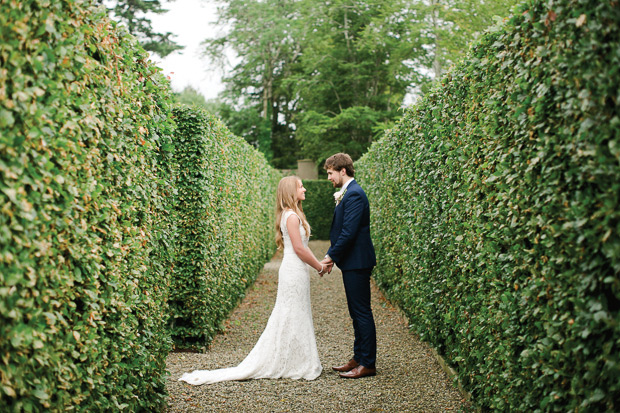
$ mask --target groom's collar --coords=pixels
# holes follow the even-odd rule
[[[350,179],[350,180],[345,183],[342,187],[342,190],[344,190],[354,181],[356,180],[353,178]]]

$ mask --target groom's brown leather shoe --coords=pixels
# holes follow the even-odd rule
[[[367,368],[361,365],[359,365],[353,369],[348,372],[344,373],[339,373],[340,377],[346,378],[350,378],[355,379],[370,376],[376,376],[376,368]]]
[[[333,370],[339,372],[348,372],[358,366],[359,366],[359,364],[356,360],[352,358],[349,362],[343,365],[335,367],[332,367]]]

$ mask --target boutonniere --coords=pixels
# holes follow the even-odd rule
[[[346,187],[345,189],[338,191],[333,194],[335,199],[336,205],[337,206],[340,202],[344,196],[347,190]]]

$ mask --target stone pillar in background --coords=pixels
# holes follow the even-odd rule
[[[308,180],[314,180],[318,179],[318,173],[316,165],[314,161],[310,159],[305,159],[301,160],[297,160],[298,164],[297,174],[301,179]]]

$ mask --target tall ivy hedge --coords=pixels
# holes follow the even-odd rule
[[[360,180],[370,196],[373,221],[373,232],[379,263],[374,275],[381,288],[405,310],[418,333],[439,349],[457,370],[459,378],[482,410],[515,411],[620,411],[620,94],[620,3],[615,0],[529,0],[519,6],[505,23],[488,32],[472,49],[465,60],[439,81],[437,86],[408,111],[398,126],[372,147],[357,164]]]
[[[167,332],[167,289],[171,262],[164,241],[170,237],[170,221],[167,189],[171,186],[167,165],[173,125],[166,82],[134,39],[108,21],[103,10],[91,8],[88,0],[37,1],[0,1],[0,220],[0,411],[119,411],[158,410],[164,402],[165,357],[171,345]]]
[[[275,193],[281,174],[270,166],[262,155],[240,138],[234,135],[215,117],[200,109],[187,107],[175,108],[174,114],[177,125],[175,161],[178,166],[176,216],[176,258],[170,298],[172,339],[177,347],[188,349],[204,349],[220,329],[220,325],[243,296],[247,287],[252,284],[265,262],[269,260],[275,251]]]
[[[311,239],[320,240],[329,240],[329,232],[331,227],[331,223],[335,206],[333,195],[335,191],[331,182],[326,179],[321,180],[303,180],[304,187],[306,188],[306,199],[303,203],[304,213],[311,227]]]

